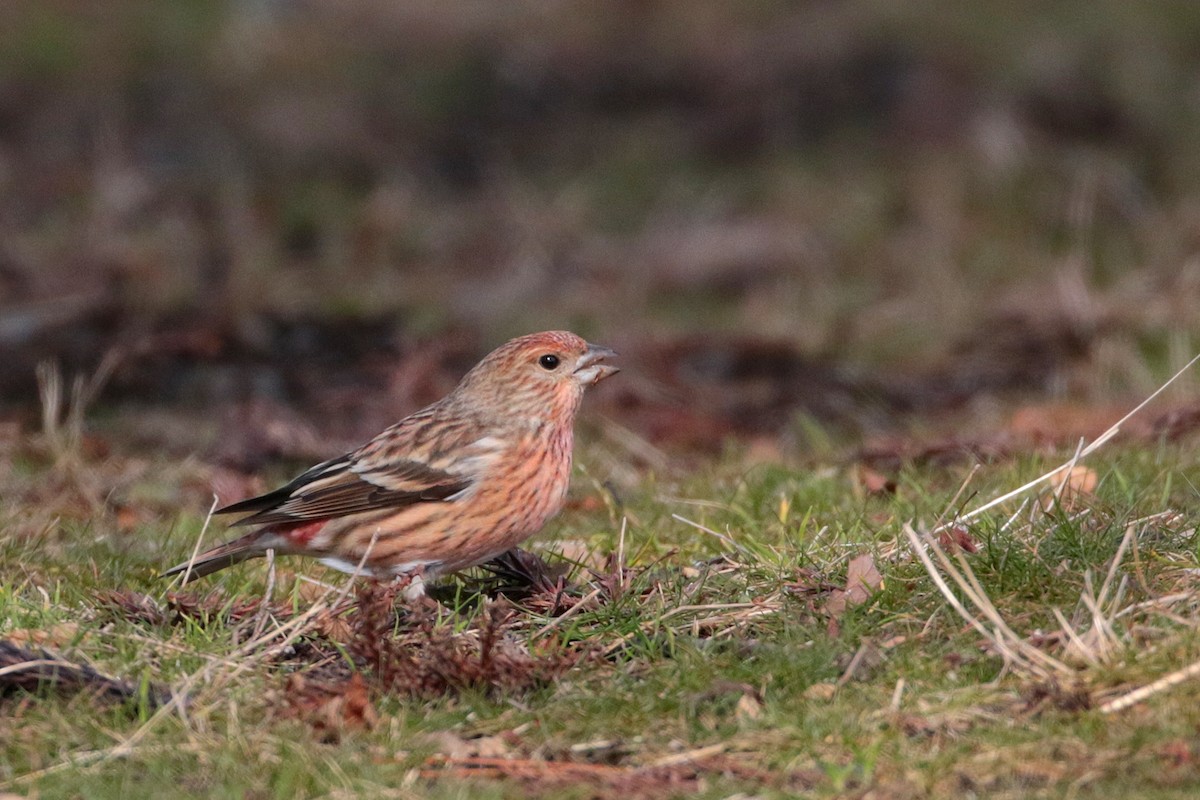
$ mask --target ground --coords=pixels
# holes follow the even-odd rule
[[[21,797],[258,797],[1193,797],[1200,775],[1197,648],[1200,380],[1190,362],[1200,341],[1198,10],[1190,3],[1059,2],[1006,13],[955,3],[510,2],[506,4],[115,2],[100,15],[68,2],[24,0],[0,8],[0,717],[0,790]],[[443,395],[482,354],[515,333],[567,327],[620,351],[623,373],[590,392],[582,412],[569,506],[523,554],[434,586],[435,605],[296,559],[247,563],[182,589],[157,574],[228,532],[208,509],[270,488]]]
[[[922,797],[993,796],[1187,796],[1200,771],[1195,739],[1199,685],[1186,680],[1116,711],[1105,704],[1195,661],[1197,441],[1191,432],[1119,438],[1053,479],[976,517],[970,511],[1072,459],[1072,449],[1045,447],[978,461],[966,449],[888,467],[878,452],[847,459],[834,452],[803,465],[783,464],[743,450],[685,474],[649,474],[627,488],[588,479],[605,448],[584,448],[570,507],[530,556],[490,580],[483,574],[452,579],[437,588],[441,605],[407,604],[389,587],[358,583],[299,560],[243,565],[181,592],[156,574],[190,552],[205,525],[203,484],[214,468],[201,463],[99,456],[19,432],[7,438],[5,562],[8,575],[0,602],[6,641],[27,653],[89,665],[98,674],[29,676],[2,666],[8,725],[1,736],[7,790],[37,795],[138,796],[175,781],[186,796],[712,796]],[[923,567],[905,530],[925,531],[959,570],[970,569],[978,584],[947,589],[983,627],[971,627]]]

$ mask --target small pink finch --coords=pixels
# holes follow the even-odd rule
[[[221,508],[216,513],[251,513],[234,525],[259,525],[257,529],[168,570],[165,576],[183,573],[188,581],[273,550],[278,553],[313,556],[340,570],[379,577],[413,575],[426,579],[486,562],[538,532],[564,504],[571,470],[574,420],[586,388],[619,371],[605,361],[616,354],[566,331],[530,334],[507,342],[479,362],[446,397],[397,423],[357,450],[317,465],[275,491]]]

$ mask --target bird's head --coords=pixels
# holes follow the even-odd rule
[[[574,414],[586,388],[620,371],[608,361],[617,355],[611,349],[589,343],[571,332],[552,331],[525,335],[509,341],[489,354],[464,377],[454,394],[474,402],[482,402],[521,416],[542,416],[556,411]]]

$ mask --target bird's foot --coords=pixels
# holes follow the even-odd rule
[[[393,581],[393,585],[399,589],[399,595],[403,602],[403,606],[409,611],[414,613],[425,612],[446,612],[449,608],[427,593],[427,585],[422,571],[415,571],[397,576]]]

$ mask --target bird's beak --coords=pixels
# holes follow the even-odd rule
[[[591,385],[619,372],[619,368],[604,362],[608,359],[615,358],[618,354],[609,348],[593,344],[589,344],[584,354],[579,358],[574,373],[582,384]]]

